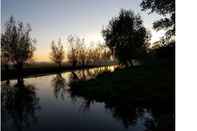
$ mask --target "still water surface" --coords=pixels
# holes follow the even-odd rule
[[[137,106],[133,106],[126,109],[123,107],[113,108],[107,107],[105,103],[93,101],[88,104],[84,98],[80,97],[72,97],[69,91],[69,84],[72,80],[83,79],[89,79],[94,77],[98,74],[104,71],[112,71],[115,69],[113,67],[97,68],[86,70],[73,72],[66,72],[61,74],[50,75],[31,78],[27,78],[24,80],[25,84],[25,88],[15,88],[16,81],[14,80],[11,81],[10,85],[4,85],[2,81],[1,89],[2,109],[1,113],[2,117],[2,130],[5,131],[69,131],[143,131],[150,130],[151,124],[157,124],[151,110],[147,108],[138,108]]]

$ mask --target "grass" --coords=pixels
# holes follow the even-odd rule
[[[143,66],[121,69],[117,70],[112,73],[107,72],[98,76],[94,79],[93,79],[86,81],[79,81],[71,83],[71,91],[74,94],[87,97],[89,98],[93,98],[100,101],[100,99],[105,100],[110,99],[110,97],[114,97],[122,99],[121,98],[122,96],[133,101],[162,101],[171,100],[174,98],[175,82],[174,68],[169,66],[170,65],[158,65],[154,66]]]

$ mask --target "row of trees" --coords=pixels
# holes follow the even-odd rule
[[[80,39],[79,37],[69,36],[68,41],[69,49],[67,58],[72,65],[75,66],[78,64],[83,65],[83,66],[88,63],[95,63],[100,60],[109,60],[112,54],[113,53],[120,63],[122,63],[128,66],[132,65],[132,59],[140,59],[147,54],[146,50],[151,36],[149,31],[143,26],[143,22],[140,16],[135,14],[130,10],[126,10],[122,9],[118,16],[112,18],[109,23],[102,31],[103,36],[107,47],[87,48],[84,39]],[[35,45],[36,41],[31,38],[31,28],[29,24],[24,25],[22,22],[16,22],[12,16],[9,20],[5,25],[4,31],[1,34],[1,63],[5,66],[5,70],[8,70],[8,64],[12,63],[18,72],[18,82],[23,81],[23,68],[24,64],[32,61],[33,54],[35,50]],[[157,30],[161,30],[162,29],[166,30],[166,34],[163,40],[167,43],[171,43],[170,40],[174,39],[175,33],[175,0],[167,0],[163,1],[157,0],[142,0],[141,5],[142,10],[150,10],[150,13],[155,12],[163,16],[163,18],[153,23],[153,28]],[[53,41],[51,45],[52,50],[50,54],[50,58],[61,67],[62,62],[65,58],[65,53],[63,45],[60,39],[57,44]],[[170,50],[173,47],[175,46],[170,46]],[[173,43],[175,44],[175,39]]]
[[[31,36],[31,28],[29,24],[24,25],[23,22],[16,22],[14,18],[10,16],[10,18],[6,23],[3,29],[4,30],[1,34],[1,64],[5,67],[3,67],[7,73],[8,72],[8,68],[10,64],[14,66],[17,71],[17,75],[18,81],[19,83],[23,83],[24,65],[33,61],[33,55],[36,48],[35,47],[36,40],[32,39]],[[66,57],[67,57],[68,61],[75,67],[76,65],[80,65],[85,66],[85,64],[96,64],[97,62],[102,60],[105,61],[109,60],[111,56],[111,52],[110,51],[106,46],[100,45],[95,48],[88,48],[85,44],[85,40],[83,39],[78,38],[80,37],[69,36],[67,39],[67,44],[66,42],[68,53],[67,51],[67,56],[65,56],[65,51],[64,44],[60,39],[57,43],[54,41],[52,41],[51,46],[50,58],[53,62],[58,64],[61,69],[61,67],[63,62]]]
[[[59,65],[60,68],[65,58],[66,57],[67,57],[67,61],[74,67],[75,67],[78,65],[79,65],[83,66],[92,64],[93,65],[98,63],[99,62],[105,61],[105,62],[110,60],[111,56],[111,52],[107,47],[103,45],[99,45],[95,48],[87,47],[86,43],[85,45],[85,40],[82,38],[78,38],[80,37],[70,35],[69,37],[68,35],[67,41],[65,44],[67,46],[67,56],[65,56],[65,52],[64,47],[63,48],[64,43],[59,40],[57,44],[53,41],[52,40],[51,46],[51,50],[50,57],[53,62]]]

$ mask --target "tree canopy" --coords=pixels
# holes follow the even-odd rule
[[[31,37],[30,35],[31,29],[30,25],[28,23],[25,27],[24,24],[22,22],[16,23],[16,22],[13,17],[10,17],[9,21],[5,24],[5,30],[2,32],[1,37],[1,45],[2,53],[5,54],[9,55],[10,61],[14,64],[23,64],[32,60],[34,49],[35,51],[35,47],[33,43],[35,42]]]
[[[141,50],[150,38],[150,34],[148,33],[143,25],[143,22],[140,16],[135,14],[130,10],[126,10],[122,9],[119,14],[119,15],[111,19],[109,23],[102,31],[103,36],[107,46],[109,47],[118,59],[120,63],[123,63],[127,65],[132,65],[132,59],[137,59]]]
[[[159,30],[163,29],[166,30],[166,34],[165,36],[166,40],[170,40],[174,35],[175,37],[175,0],[142,0],[141,4],[140,5],[143,11],[147,11],[147,10],[151,11],[148,13],[154,13],[152,12],[158,13],[158,14],[163,16],[164,18],[161,19],[154,22],[153,24],[153,28],[158,31]]]

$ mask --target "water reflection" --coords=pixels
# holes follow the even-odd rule
[[[73,72],[72,71],[72,75],[71,77],[75,79],[73,80],[87,80],[93,78],[97,77],[96,76],[105,72],[112,72],[119,66],[104,66],[106,67],[101,67],[89,69],[84,69]]]
[[[108,101],[102,101],[103,102],[105,103],[105,108],[106,110],[111,112],[113,117],[114,118],[119,121],[121,122],[125,129],[130,129],[130,127],[134,129],[137,128],[136,130],[152,131],[153,128],[154,130],[156,125],[155,121],[152,116],[152,112],[150,108],[137,105],[133,104],[135,103],[131,103],[128,101],[122,101],[109,99]],[[97,100],[92,98],[82,97],[83,101],[81,101],[81,104],[80,109],[82,109],[84,111],[88,111],[92,108],[90,107],[94,107],[94,104],[100,101],[101,102],[100,100]],[[75,94],[71,92],[71,97],[76,101],[78,97],[80,97],[82,96],[75,95]],[[137,126],[141,125],[140,126],[140,127]]]
[[[2,123],[2,129],[3,131],[7,131],[8,129],[12,130],[23,131],[23,129],[28,127],[31,126],[32,123],[36,123],[38,119],[36,115],[36,112],[41,109],[40,108],[39,103],[39,99],[36,95],[35,91],[35,87],[32,85],[25,85],[17,83],[16,85],[12,86],[8,84],[2,84],[1,87],[1,103]]]
[[[62,73],[58,73],[52,80],[52,86],[54,89],[54,94],[56,98],[61,97],[62,100],[64,100],[64,96],[67,91],[68,87],[68,85],[66,81],[67,80],[63,78],[61,74]]]
[[[65,98],[65,93],[66,95],[68,88],[69,90],[69,83],[73,82],[74,81],[83,80],[87,80],[93,78],[102,73],[106,72],[110,72],[114,71],[115,67],[113,66],[105,66],[107,67],[102,67],[90,69],[84,69],[71,72],[68,74],[64,76],[65,75],[63,75],[59,72],[53,77],[51,81],[52,85],[52,86],[54,89],[54,96],[57,98],[61,98],[63,101]],[[68,81],[67,81],[65,77],[69,78],[68,79]]]
[[[89,111],[91,107],[94,107],[94,104],[100,102],[104,102],[105,104],[105,108],[106,110],[111,112],[113,117],[114,118],[121,122],[125,129],[131,129],[145,131],[166,131],[164,130],[173,131],[174,129],[174,120],[173,116],[174,114],[173,107],[171,107],[171,105],[163,103],[157,104],[159,103],[155,103],[149,104],[151,103],[146,104],[138,103],[134,103],[130,101],[127,99],[122,100],[124,99],[119,100],[118,98],[109,99],[104,101],[100,99],[96,99],[84,96],[84,97],[75,94],[71,92],[71,97],[73,97],[76,101],[78,97],[85,99],[82,102],[80,107],[83,108],[83,111]]]
[[[114,71],[114,68],[108,67],[96,68],[87,70],[71,72],[34,78],[25,79],[25,85],[14,85],[12,80],[10,85],[3,84],[1,87],[2,111],[2,130],[5,131],[33,131],[52,130],[62,131],[66,130],[79,131],[83,130],[88,131],[111,131],[109,130],[118,131],[153,131],[157,130],[162,131],[171,131],[174,124],[174,119],[172,118],[174,111],[171,104],[167,103],[135,103],[130,97],[129,92],[120,93],[120,90],[115,91],[111,89],[107,94],[100,90],[99,86],[97,91],[92,92],[85,90],[83,92],[79,92],[79,90],[71,91],[69,85],[70,82],[80,80],[85,80],[93,78],[101,73]],[[65,101],[58,101],[59,98]]]
[[[118,90],[111,88],[107,94],[104,88],[102,91],[102,89],[98,87],[87,88],[86,89],[84,84],[84,88],[71,87],[70,92],[72,98],[76,100],[79,98],[84,99],[81,102],[84,111],[89,111],[91,107],[94,107],[94,104],[99,102],[104,103],[105,107],[106,110],[112,113],[113,118],[121,122],[125,129],[137,130],[144,131],[157,131],[155,130],[163,131],[167,130],[169,131],[173,131],[174,129],[174,105],[173,101],[140,101],[132,100],[132,97],[128,91],[124,92],[124,93],[119,90]]]

